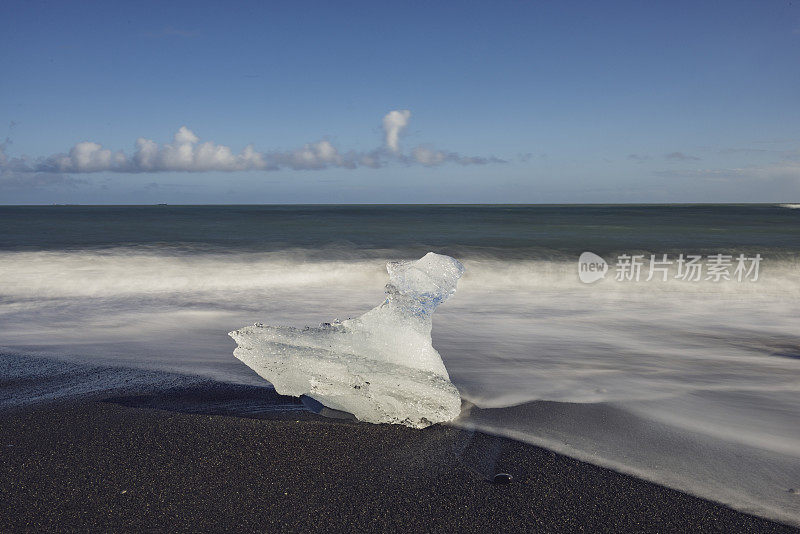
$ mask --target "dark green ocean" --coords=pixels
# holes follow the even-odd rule
[[[630,250],[661,252],[688,250],[703,252],[755,250],[787,254],[800,253],[800,209],[792,205],[750,204],[746,205],[412,205],[195,206],[38,206],[0,207],[0,250],[44,250],[109,248],[122,246],[177,247],[192,250],[271,252],[285,249],[340,250],[342,254],[370,255],[377,250],[398,250],[410,255],[427,248],[458,254],[512,258],[547,257],[570,257],[588,249],[604,255]]]

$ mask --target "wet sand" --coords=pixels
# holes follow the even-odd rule
[[[298,401],[264,393],[264,388],[198,386],[167,392],[45,404],[0,413],[0,531],[226,531],[381,532],[391,531],[642,532],[793,532],[797,530],[663,487],[511,440],[440,426],[420,431],[396,426],[329,420],[302,410]],[[490,481],[497,472],[511,473],[515,479],[508,485],[496,485]]]

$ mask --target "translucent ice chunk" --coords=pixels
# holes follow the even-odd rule
[[[436,307],[455,292],[457,283],[464,270],[462,264],[449,256],[429,253],[419,260],[388,263],[389,281],[386,287],[387,298],[382,304],[357,318],[302,330],[290,327],[250,326],[228,333],[238,343],[234,355],[271,383],[279,394],[297,396],[306,395],[332,409],[351,413],[360,420],[375,423],[393,423],[418,428],[453,419],[460,414],[460,394],[452,383],[440,356],[431,343],[431,316]]]

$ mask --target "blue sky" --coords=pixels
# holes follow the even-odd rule
[[[531,202],[795,202],[800,200],[800,4],[785,2],[365,2],[164,3],[6,2],[0,22],[0,139],[7,137],[0,156],[0,203],[40,203]]]

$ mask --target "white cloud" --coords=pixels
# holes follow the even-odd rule
[[[444,152],[440,151],[436,151],[420,146],[413,149],[412,156],[416,162],[430,166],[443,164],[446,160],[446,156]]]
[[[112,151],[104,148],[99,144],[91,142],[82,142],[75,145],[70,151],[68,155],[56,156],[51,158],[51,164],[54,170],[60,172],[76,172],[80,173],[89,172],[94,172],[111,169],[118,166],[124,166],[128,163],[125,155],[121,152],[112,153]]]
[[[285,167],[296,170],[303,170],[322,169],[328,167],[346,167],[350,168],[355,167],[355,163],[347,161],[328,140],[325,140],[314,143],[305,144],[302,148],[287,152],[277,152],[270,154],[269,159],[278,167]]]
[[[418,146],[412,150],[411,157],[412,162],[421,164],[427,166],[437,166],[448,162],[463,165],[481,165],[491,163],[504,163],[504,160],[494,157],[487,158],[463,156],[457,153],[437,150],[423,146]]]
[[[395,153],[399,153],[399,136],[402,131],[408,124],[411,113],[409,110],[393,110],[383,117],[383,126],[385,134],[385,143],[388,149]]]
[[[407,110],[393,110],[383,117],[385,145],[368,152],[352,152],[342,153],[328,140],[308,143],[297,149],[286,151],[259,152],[250,144],[237,154],[228,146],[209,141],[201,142],[199,137],[186,126],[181,126],[174,136],[172,142],[161,145],[154,141],[143,137],[137,138],[134,152],[130,157],[121,151],[113,151],[95,142],[79,142],[68,152],[34,160],[23,158],[9,159],[5,153],[6,142],[0,148],[0,171],[20,173],[80,173],[113,172],[126,173],[179,171],[183,172],[275,170],[283,169],[308,170],[331,168],[381,167],[392,161],[429,166],[435,166],[450,162],[466,165],[503,162],[496,158],[465,157],[453,152],[447,152],[421,146],[414,148],[409,156],[402,154],[399,144],[399,135],[408,124],[411,113]]]

